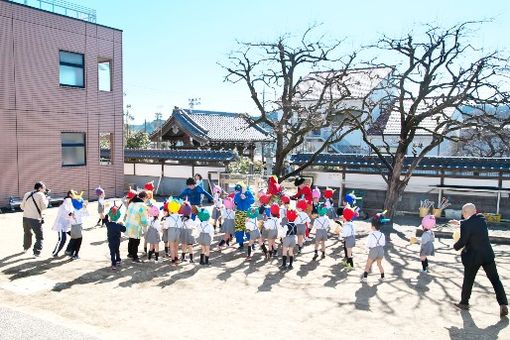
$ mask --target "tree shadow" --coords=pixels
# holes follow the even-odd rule
[[[106,240],[91,242],[90,245],[95,246],[103,245],[104,244],[108,244],[108,240],[106,238]],[[121,238],[120,242],[122,243],[129,240],[127,239],[129,238]]]
[[[446,328],[449,333],[450,339],[460,340],[469,339],[497,339],[499,334],[501,330],[505,329],[509,324],[509,319],[506,317],[501,318],[498,322],[494,324],[484,328],[479,328],[475,323],[472,317],[470,312],[466,310],[461,310],[460,312],[463,322],[462,328],[460,328],[453,326]]]
[[[329,278],[329,280],[325,282],[324,286],[334,288],[342,281],[346,280],[348,276],[348,274],[347,270],[340,265],[338,264],[334,264],[336,265],[331,266],[331,275],[323,275],[323,277],[328,278]]]

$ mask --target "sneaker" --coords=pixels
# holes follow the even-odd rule
[[[462,310],[469,310],[470,306],[467,304],[458,303],[454,303],[454,306]]]
[[[117,269],[117,267],[115,266],[111,266],[111,270],[114,271],[118,270]]]
[[[350,264],[346,264],[348,265],[345,265],[346,270],[350,271],[354,269]]]
[[[506,305],[501,305],[500,308],[500,316],[503,317],[508,315],[508,306]]]
[[[30,249],[30,248],[25,249],[24,247],[23,252],[23,253],[27,253]]]
[[[191,259],[190,258],[189,263],[194,263],[194,261],[195,260]]]
[[[131,262],[137,263],[141,263],[142,262],[139,258],[135,258],[131,260],[133,261]]]
[[[279,268],[282,270],[288,269],[287,268],[287,266],[282,264]]]
[[[154,263],[157,263],[155,264],[159,263],[159,259],[154,259]]]
[[[367,278],[363,277],[360,279],[361,284],[362,283],[367,283]]]
[[[68,251],[65,251],[65,255],[68,256],[72,256],[72,253]]]
[[[300,255],[301,253],[301,249],[298,249],[297,254]]]
[[[379,278],[379,282],[384,282],[385,280],[385,278],[381,277]]]
[[[420,273],[429,273],[428,269],[424,269],[426,270],[422,269],[421,268]]]
[[[251,256],[247,256],[245,260],[248,261],[249,261],[253,258]]]
[[[318,257],[318,254],[315,254],[312,259],[314,261],[316,261]]]
[[[294,267],[291,265],[290,264],[287,268],[288,270],[292,270]]]
[[[326,255],[325,257],[325,254],[322,254],[321,257],[321,259],[325,259]]]
[[[33,258],[39,258],[40,257],[40,253],[34,253],[33,256]]]
[[[133,255],[132,254],[128,254],[127,257],[132,259],[133,257]],[[67,253],[67,252],[66,251],[66,253]]]
[[[121,266],[122,265],[122,261],[118,260],[120,261],[116,261],[116,266]]]
[[[72,260],[78,260],[81,258],[77,255],[73,255],[75,256],[72,256]]]

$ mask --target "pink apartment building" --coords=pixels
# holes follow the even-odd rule
[[[52,196],[62,196],[68,189],[83,190],[90,199],[94,199],[94,188],[100,185],[106,190],[108,196],[121,196],[123,189],[123,114],[122,63],[122,31],[82,20],[8,1],[0,0],[0,207],[8,205],[9,196],[19,196],[32,189],[35,182],[42,179],[52,191]],[[100,158],[100,146],[104,149],[110,149],[110,156]]]

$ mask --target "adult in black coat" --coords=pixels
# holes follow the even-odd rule
[[[502,284],[498,274],[495,262],[495,256],[489,240],[487,226],[485,218],[482,214],[477,214],[475,204],[469,203],[463,206],[462,210],[463,220],[459,221],[454,220],[449,222],[455,225],[460,225],[460,238],[454,245],[455,250],[462,250],[461,257],[464,268],[464,276],[461,297],[461,301],[454,305],[461,309],[469,309],[469,301],[474,281],[479,268],[483,268],[495,291],[497,300],[500,306],[500,314],[502,317],[508,315],[508,301]]]

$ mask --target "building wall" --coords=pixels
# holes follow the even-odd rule
[[[94,198],[94,188],[100,185],[106,190],[108,196],[121,196],[123,189],[123,117],[122,62],[122,31],[7,2],[0,1],[0,173],[0,206],[6,206],[9,196],[20,196],[32,189],[35,182],[42,179],[57,197],[70,189],[85,191],[87,197]],[[85,54],[85,88],[62,87],[59,83],[59,50]],[[61,132],[86,132],[86,166],[62,167]],[[98,91],[97,58],[111,59],[112,92]],[[99,165],[99,132],[114,133],[112,165]]]

